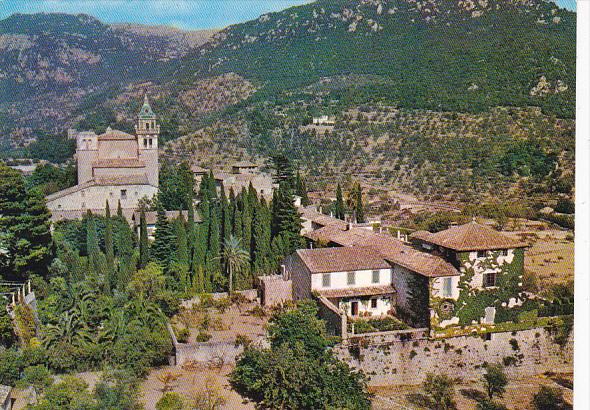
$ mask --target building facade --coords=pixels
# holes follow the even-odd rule
[[[293,299],[298,300],[318,296],[319,300],[328,300],[349,317],[394,315],[414,328],[442,329],[451,326],[466,326],[476,324],[491,324],[513,320],[527,297],[522,291],[522,278],[524,270],[524,250],[527,245],[480,224],[473,222],[436,233],[421,231],[411,235],[412,243],[405,243],[391,236],[339,223],[330,224],[324,218],[320,224],[313,221],[304,233],[313,246],[322,248],[299,250],[285,259],[283,278],[292,282]]]
[[[153,197],[157,192],[159,180],[158,147],[158,139],[160,128],[146,96],[135,126],[135,136],[109,127],[103,134],[98,135],[91,131],[76,133],[77,148],[76,153],[78,172],[78,185],[47,196],[47,206],[56,219],[64,219],[60,216],[76,213],[74,211],[103,211],[108,200],[110,208],[115,210],[120,202],[122,209],[131,210],[137,208],[140,199]]]

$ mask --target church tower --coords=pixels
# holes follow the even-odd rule
[[[158,139],[160,131],[160,127],[157,123],[157,117],[150,106],[147,93],[144,98],[144,103],[138,115],[137,122],[135,129],[137,138],[139,153],[139,160],[145,162],[148,180],[150,184],[157,187],[159,182],[158,149]]]

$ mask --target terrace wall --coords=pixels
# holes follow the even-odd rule
[[[514,332],[490,333],[491,340],[486,340],[484,335],[464,336],[442,339],[427,339],[426,336],[403,341],[397,336],[391,336],[401,332],[385,332],[393,335],[378,335],[359,338],[355,337],[335,348],[336,354],[355,368],[362,369],[369,378],[371,385],[409,384],[421,384],[424,380],[426,373],[443,373],[468,379],[479,379],[483,373],[483,363],[506,363],[506,373],[510,376],[525,376],[543,373],[547,371],[571,371],[573,363],[573,331],[563,346],[556,343],[552,334],[545,327]],[[387,340],[391,337],[398,340]]]

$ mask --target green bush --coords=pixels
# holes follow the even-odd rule
[[[197,342],[205,342],[209,341],[212,337],[212,335],[206,332],[201,331],[196,335],[195,340]]]

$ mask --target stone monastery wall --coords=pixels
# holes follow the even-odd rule
[[[548,330],[543,327],[515,332],[495,333],[491,334],[491,340],[486,340],[480,335],[457,337],[437,340],[423,339],[380,344],[371,344],[369,337],[364,342],[343,344],[335,348],[336,354],[355,368],[362,369],[369,378],[369,385],[410,384],[421,384],[424,380],[426,373],[442,373],[466,379],[479,379],[484,372],[483,363],[502,363],[506,365],[506,372],[510,377],[538,374],[548,371],[571,371],[573,359],[573,330],[564,346],[557,344]]]

